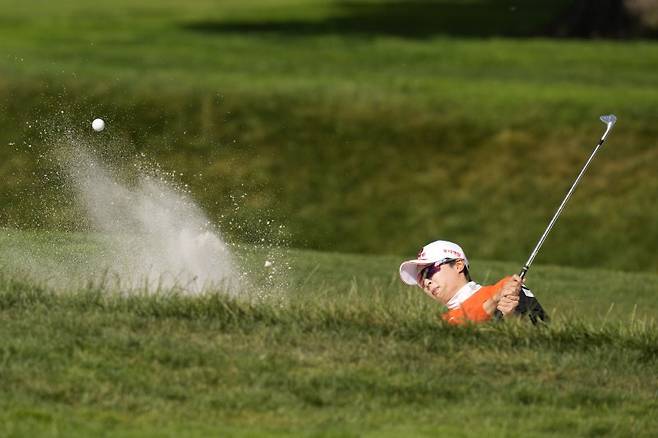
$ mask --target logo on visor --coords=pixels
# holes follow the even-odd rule
[[[457,251],[450,249],[444,249],[444,252],[447,253],[454,255],[459,258],[461,258],[463,257],[461,253]]]

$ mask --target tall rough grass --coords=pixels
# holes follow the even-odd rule
[[[467,345],[485,345],[493,349],[524,348],[586,351],[603,347],[636,353],[644,360],[653,361],[658,358],[658,328],[654,319],[635,320],[632,314],[628,320],[596,321],[570,317],[560,317],[548,324],[532,328],[524,321],[509,321],[505,323],[466,327],[455,327],[447,324],[418,299],[418,293],[414,290],[397,297],[356,290],[336,297],[322,289],[313,291],[307,299],[251,296],[247,290],[243,296],[233,297],[219,290],[192,296],[184,290],[176,290],[119,292],[96,287],[67,292],[55,292],[24,281],[3,277],[0,281],[0,311],[9,312],[47,311],[52,308],[57,312],[127,314],[138,318],[206,321],[227,330],[247,330],[254,325],[277,326],[294,331],[360,332],[377,336],[390,336],[403,339],[432,339],[440,345],[448,337],[455,338]]]
[[[54,428],[69,436],[84,436],[96,430],[120,434],[196,436],[212,431],[242,435],[298,434],[302,431],[355,435],[384,431],[417,435],[433,432],[471,436],[486,433],[505,436],[510,430],[539,436],[559,433],[651,436],[657,425],[650,412],[656,409],[656,365],[658,361],[658,328],[652,319],[619,320],[563,318],[558,315],[548,326],[534,327],[518,322],[461,327],[447,326],[416,290],[392,290],[354,281],[342,290],[312,281],[284,295],[266,297],[248,292],[232,297],[219,290],[191,296],[179,290],[125,293],[92,286],[61,292],[49,290],[32,281],[4,275],[0,279],[0,320],[4,335],[0,350],[3,365],[0,375],[5,391],[0,397],[2,432],[8,435],[45,434]],[[466,430],[460,418],[466,413],[475,422]],[[333,254],[334,266],[340,266],[340,257]],[[530,415],[509,415],[522,409]]]

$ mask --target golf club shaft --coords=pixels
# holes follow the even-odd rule
[[[575,189],[594,157],[606,138],[602,137],[582,169],[561,203],[554,215],[525,264],[519,274],[522,279],[526,276],[527,272],[548,235]]]
[[[573,193],[580,180],[586,171],[594,157],[604,142],[616,121],[616,117],[612,116],[602,116],[602,121],[605,117],[612,118],[606,122],[607,127],[603,135],[591,154],[567,193],[538,242],[533,251],[520,272],[519,276],[524,279],[533,261],[565,206]]]
[[[604,142],[610,132],[616,121],[616,116],[612,115],[601,116],[600,118],[607,126],[603,135],[591,154],[564,198],[531,254],[519,274],[520,275],[522,282],[525,277],[531,265],[548,235],[575,189],[594,157]],[[494,319],[500,320],[504,317],[501,311],[497,309],[494,314]]]

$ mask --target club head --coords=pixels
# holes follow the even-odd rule
[[[600,120],[607,125],[606,130],[604,134],[601,139],[601,144],[603,143],[610,132],[612,128],[616,122],[617,119],[615,115],[611,114],[607,115],[604,115],[600,116]]]
[[[617,119],[615,115],[611,114],[607,115],[604,115],[600,116],[600,120],[604,123],[610,126],[614,125],[615,124]]]

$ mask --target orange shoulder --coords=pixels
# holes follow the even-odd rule
[[[463,324],[469,322],[474,322],[476,323],[489,321],[492,317],[497,305],[498,299],[497,295],[510,277],[505,277],[493,285],[485,286],[481,287],[478,291],[461,304],[459,308],[450,310],[443,314],[443,319],[451,324]]]
[[[463,309],[459,308],[448,310],[448,311],[442,314],[443,320],[450,324],[455,325],[459,325],[463,324],[467,321],[464,314]]]

